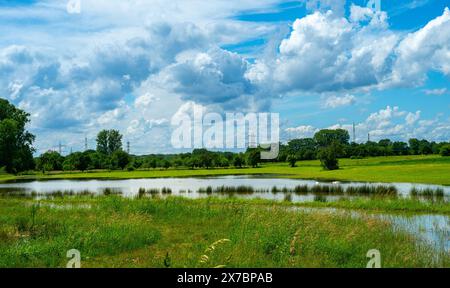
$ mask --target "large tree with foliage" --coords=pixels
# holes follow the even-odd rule
[[[442,156],[446,157],[450,156],[450,145],[443,145],[440,150],[441,157]]]
[[[316,156],[316,144],[313,138],[305,138],[303,139],[294,139],[288,142],[288,154],[286,155],[292,155],[299,160],[311,160],[315,158]]]
[[[348,131],[343,129],[338,129],[334,130],[328,129],[323,129],[325,130],[321,130],[314,135],[314,139],[316,143],[319,147],[326,147],[337,143],[343,145],[348,145],[350,137]]]
[[[91,164],[91,158],[89,154],[85,152],[75,152],[66,157],[64,164],[64,169],[67,170],[77,170],[84,171],[88,169],[88,168]]]
[[[243,153],[239,153],[235,155],[233,159],[233,166],[237,167],[238,168],[242,168],[242,165],[243,167],[245,160],[244,162],[244,158],[242,154]]]
[[[125,151],[121,150],[116,150],[112,155],[112,163],[114,168],[119,168],[123,170],[129,163],[130,161],[130,156]]]
[[[59,154],[58,152],[54,151],[48,151],[43,154],[37,159],[36,168],[41,171],[45,173],[46,171],[63,170],[63,167],[64,157]]]
[[[319,147],[317,156],[320,160],[323,167],[328,170],[334,170],[339,169],[338,158],[343,156],[344,152],[344,148],[349,145],[349,139],[350,139],[348,131],[343,129],[329,130],[331,129],[325,129],[318,132],[314,135],[314,139]]]
[[[256,148],[248,148],[246,152],[247,162],[248,165],[254,168],[257,167],[259,162],[261,162],[261,153],[260,149]]]
[[[35,139],[35,137],[24,128],[29,121],[29,114],[15,107],[6,100],[0,98],[0,167],[5,167],[7,172],[11,173],[15,173],[35,168],[34,167],[33,152],[32,144]]]
[[[341,145],[336,142],[328,146],[320,148],[318,154],[318,158],[320,159],[322,167],[327,170],[335,170],[339,169],[339,163],[337,158],[339,146],[339,145]]]
[[[96,141],[97,141],[97,151],[100,153],[108,155],[112,155],[113,153],[122,149],[122,136],[119,131],[115,130],[102,130],[102,131],[98,133]]]

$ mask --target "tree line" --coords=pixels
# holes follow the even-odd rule
[[[205,149],[196,149],[189,153],[185,153],[169,155],[148,155],[140,156],[130,155],[122,149],[122,136],[118,130],[103,130],[98,133],[96,150],[89,150],[82,152],[76,152],[64,156],[55,151],[48,151],[33,159],[34,148],[32,147],[35,137],[24,128],[29,121],[29,114],[15,107],[6,100],[0,98],[0,170],[3,166],[7,173],[17,173],[29,170],[52,171],[64,171],[109,170],[124,169],[131,170],[140,169],[199,168],[256,167],[261,163],[260,156],[261,148],[249,148],[244,152],[238,153],[209,151]],[[377,142],[371,141],[364,143],[358,143],[350,142],[349,131],[341,129],[325,129],[316,133],[313,138],[294,139],[286,143],[280,143],[280,152],[278,158],[271,161],[278,162],[289,162],[293,168],[298,161],[319,159],[325,169],[333,170],[339,168],[339,158],[359,158],[379,156],[440,154],[444,156],[450,156],[450,143],[446,142],[439,143],[416,139],[411,139],[407,142],[395,141],[384,139]]]
[[[44,153],[36,159],[36,169],[45,173],[47,171],[62,171],[60,170],[71,171],[78,170],[80,171],[104,169],[110,170],[125,169],[132,159],[130,155],[122,149],[122,136],[118,130],[103,130],[97,134],[97,146],[96,150],[89,150],[82,152],[75,152],[70,154],[65,157],[54,151],[48,151]]]
[[[102,130],[97,137],[97,149],[73,153],[65,157],[54,151],[46,152],[37,159],[37,169],[44,171],[63,170],[88,170],[103,169],[112,170],[121,169],[134,170],[138,169],[201,168],[228,168],[257,167],[262,161],[260,157],[261,148],[249,148],[244,152],[238,153],[209,151],[205,149],[196,149],[189,153],[174,154],[170,155],[164,154],[146,155],[142,156],[128,155],[122,148],[122,135],[116,130]],[[443,143],[430,142],[426,140],[410,139],[408,143],[384,139],[377,142],[369,141],[365,143],[349,143],[349,134],[347,130],[339,129],[333,130],[325,129],[316,133],[313,138],[294,139],[285,144],[280,143],[280,154],[273,162],[288,162],[294,168],[298,161],[319,159],[325,169],[334,170],[339,168],[339,158],[347,158],[358,159],[366,157],[406,155],[419,155],[440,154],[444,156],[450,156],[450,143],[442,142]]]
[[[407,142],[397,141],[393,141],[389,139],[383,139],[377,142],[373,141],[369,141],[362,143],[349,142],[350,137],[348,131],[343,129],[325,129],[316,133],[313,138],[294,139],[285,144],[281,144],[280,149],[280,154],[277,160],[283,162],[288,161],[293,167],[297,161],[320,159],[324,168],[331,170],[339,168],[338,163],[338,158],[345,158],[358,159],[367,157],[388,156],[417,155],[441,154],[443,156],[450,156],[450,142],[437,142],[413,138]]]

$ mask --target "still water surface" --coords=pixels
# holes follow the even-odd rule
[[[273,187],[284,188],[284,187],[292,189],[299,185],[306,185],[310,186],[319,185],[339,185],[345,189],[350,186],[356,187],[366,185],[394,185],[398,190],[399,194],[407,196],[413,186],[420,189],[427,188],[443,188],[445,195],[450,196],[450,186],[407,183],[388,183],[344,182],[318,182],[314,180],[291,179],[275,178],[264,178],[252,176],[225,176],[221,177],[187,178],[165,178],[143,179],[109,180],[57,180],[24,182],[0,184],[0,192],[9,192],[20,191],[29,193],[34,192],[39,194],[52,193],[59,191],[71,191],[76,193],[86,191],[97,194],[102,194],[105,189],[109,189],[120,192],[126,197],[131,197],[137,195],[140,188],[151,189],[171,188],[173,195],[181,195],[192,198],[205,197],[198,192],[198,189],[210,186],[213,188],[224,186],[252,186],[256,190],[261,189],[265,189],[269,190]],[[255,193],[255,195],[238,195],[244,197],[259,198],[275,200],[281,200],[285,196],[276,194],[270,193]],[[301,196],[293,195],[292,201],[303,201],[308,200]],[[188,191],[192,193],[183,193]]]
[[[386,185],[386,183],[342,182],[319,182],[312,180],[269,178],[250,176],[226,176],[222,177],[186,178],[129,179],[125,180],[60,180],[24,182],[0,184],[0,193],[12,193],[16,192],[27,193],[49,194],[59,191],[69,191],[75,193],[79,193],[88,191],[95,194],[101,194],[107,189],[121,193],[125,197],[132,197],[138,194],[139,188],[154,189],[171,188],[171,195],[192,198],[209,197],[204,193],[199,193],[198,190],[209,186],[213,188],[224,186],[251,186],[256,190],[269,190],[273,187],[292,189],[299,185],[341,185],[344,189],[350,186],[375,185]],[[391,222],[394,226],[418,236],[432,245],[439,251],[450,251],[450,217],[441,215],[403,215],[382,213],[384,214],[369,214],[374,217]],[[421,189],[428,188],[442,188],[446,198],[450,196],[450,187],[446,186],[406,183],[391,183],[397,188],[400,195],[407,197],[413,187]],[[287,196],[283,193],[269,193],[239,194],[234,194],[233,197],[250,198],[259,198],[273,200],[283,200]],[[293,193],[289,197],[292,202],[314,201],[316,195],[297,195]],[[326,201],[334,201],[344,196],[326,196]],[[353,212],[358,217],[364,213]],[[220,193],[219,197],[229,197]]]

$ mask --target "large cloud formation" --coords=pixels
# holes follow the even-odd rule
[[[252,79],[255,83],[272,82],[274,91],[284,93],[292,91],[313,91],[319,93],[333,91],[365,90],[373,88],[385,88],[395,86],[411,86],[423,84],[426,74],[431,70],[437,70],[446,75],[450,75],[450,13],[448,8],[444,11],[443,15],[438,17],[416,32],[404,36],[388,29],[386,12],[374,12],[370,9],[356,6],[352,6],[349,19],[337,16],[330,10],[324,13],[317,12],[295,21],[291,33],[288,38],[283,40],[279,48],[279,56],[275,59],[266,59],[254,65],[250,74]]]
[[[374,12],[369,9],[352,5],[348,19],[337,8],[333,11],[322,8],[333,5],[332,1],[309,1],[309,8],[321,2],[320,10],[293,22],[291,34],[279,43],[276,55],[260,56],[249,59],[221,48],[223,43],[234,43],[274,31],[271,25],[240,22],[228,19],[236,12],[236,4],[219,0],[212,3],[202,3],[206,8],[198,12],[193,5],[181,1],[163,10],[188,14],[190,22],[181,21],[179,14],[171,20],[154,5],[151,20],[144,16],[146,1],[136,1],[136,7],[129,7],[127,12],[135,18],[120,19],[115,23],[132,22],[134,27],[108,27],[106,31],[87,33],[81,28],[74,31],[75,36],[50,45],[6,45],[0,48],[0,94],[31,113],[33,129],[43,132],[56,129],[76,134],[93,133],[100,127],[115,127],[127,132],[126,138],[138,140],[140,134],[153,130],[167,128],[168,119],[185,101],[193,101],[201,105],[216,106],[226,110],[256,110],[268,106],[272,97],[303,92],[334,95],[324,103],[329,109],[352,104],[355,100],[353,92],[401,86],[415,86],[423,84],[429,70],[438,71],[448,76],[450,72],[450,13],[448,9],[441,15],[417,31],[406,35],[388,28],[386,12]],[[96,1],[80,16],[83,22],[93,18],[105,7],[111,21],[119,16],[109,1]],[[266,0],[257,4],[253,1],[239,1],[244,10],[268,7],[278,1]],[[213,25],[206,21],[216,7],[223,7],[223,12]],[[40,141],[47,147],[57,139],[51,135]],[[73,47],[82,31],[90,37]],[[97,29],[105,24],[99,19],[90,24]],[[411,125],[419,123],[416,115],[408,117]],[[45,8],[61,7],[46,0]],[[66,40],[70,49],[62,49]]]

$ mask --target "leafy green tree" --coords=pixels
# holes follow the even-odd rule
[[[377,142],[376,142],[369,141],[365,143],[364,146],[366,153],[367,156],[371,156],[373,157],[382,155],[381,149],[380,148]]]
[[[345,151],[346,149],[345,155],[346,155],[351,158],[362,158],[366,156],[366,152],[364,144],[360,144],[353,142],[349,144],[351,145],[345,146]]]
[[[393,155],[393,144],[391,140],[389,139],[383,139],[379,141],[378,144],[379,151],[381,155],[386,156]]]
[[[184,162],[182,158],[179,156],[178,156],[174,158],[172,162],[173,162],[174,167],[177,168],[183,166]]]
[[[289,148],[288,150],[288,145],[286,145],[280,142],[279,145],[279,154],[277,158],[277,161],[280,162],[286,162],[287,158],[287,157],[290,153]]]
[[[195,167],[195,163],[192,157],[187,157],[184,161],[184,165],[189,168],[192,169],[196,168]]]
[[[247,164],[252,167],[254,168],[258,166],[258,164],[261,160],[261,157],[260,150],[255,148],[249,148],[246,153],[247,155]]]
[[[420,142],[418,139],[414,138],[413,138],[409,140],[409,145],[410,151],[412,155],[417,155],[419,154]]]
[[[212,167],[213,161],[213,157],[212,152],[211,152],[206,149],[196,149],[192,152],[192,156],[200,162],[195,166],[199,166],[203,167],[208,168]]]
[[[132,162],[131,164],[134,169],[138,169],[142,167],[143,163],[143,160],[142,159],[137,157],[133,157]]]
[[[130,158],[129,154],[122,150],[117,150],[112,154],[111,161],[113,164],[114,168],[119,168],[123,170],[130,162]]]
[[[34,168],[33,150],[32,145],[36,137],[25,129],[26,124],[29,123],[29,114],[15,107],[6,100],[0,98],[0,167],[4,166],[7,172],[12,173],[16,173]]]
[[[450,145],[445,145],[441,147],[440,151],[440,155],[446,157],[450,156]]]
[[[43,154],[37,159],[36,168],[44,173],[47,171],[63,170],[63,167],[64,157],[59,154],[58,152],[54,151],[48,151]]]
[[[296,167],[297,157],[295,155],[291,154],[289,156],[288,154],[287,160],[292,168],[295,167]]]
[[[168,169],[171,167],[171,164],[169,160],[165,159],[163,161],[162,167],[163,165],[163,168],[167,170]]]
[[[230,166],[230,163],[227,157],[223,156],[222,156],[218,157],[218,158],[216,166],[220,167],[225,168]]]
[[[244,159],[241,153],[234,155],[233,164],[233,166],[238,168],[242,168],[242,167],[244,164]]]
[[[299,160],[310,160],[315,159],[316,154],[315,149],[316,151],[316,144],[313,138],[304,138],[302,139],[295,139],[288,142],[288,152],[287,157],[291,154],[295,155]]]
[[[122,149],[122,135],[116,130],[103,130],[98,133],[96,141],[97,141],[97,151],[100,153],[108,155],[112,155],[113,153]]]
[[[149,167],[155,169],[156,169],[158,165],[157,164],[157,159],[153,158],[149,160]]]
[[[318,154],[318,158],[319,158],[324,169],[329,170],[335,170],[339,169],[339,163],[337,158],[339,147],[338,148],[339,143],[334,143],[330,145],[329,146],[320,148]]]
[[[105,155],[94,150],[88,150],[83,152],[89,159],[89,165],[86,170],[101,169],[107,168],[108,164],[108,156]]]
[[[440,148],[443,146],[439,143],[437,143],[433,141],[432,143],[431,141],[432,153],[433,154],[440,154]]]
[[[109,152],[108,143],[109,134],[108,130],[103,130],[98,133],[96,141],[97,143],[97,152],[107,155],[109,155]]]
[[[66,158],[63,165],[64,166],[64,170],[73,170],[86,171],[90,165],[91,158],[88,153],[80,152],[74,152],[66,157]]]
[[[407,155],[408,153],[408,144],[404,142],[397,141],[393,143],[392,146],[393,153],[396,155]]]
[[[333,130],[327,129],[323,129],[325,130],[321,130],[314,135],[314,139],[316,143],[319,147],[325,147],[329,146],[333,143],[338,143],[344,145],[348,145],[350,137],[348,131],[343,129],[337,129]]]
[[[432,146],[430,142],[426,140],[420,140],[419,143],[419,154],[423,155],[427,155],[432,154]]]

